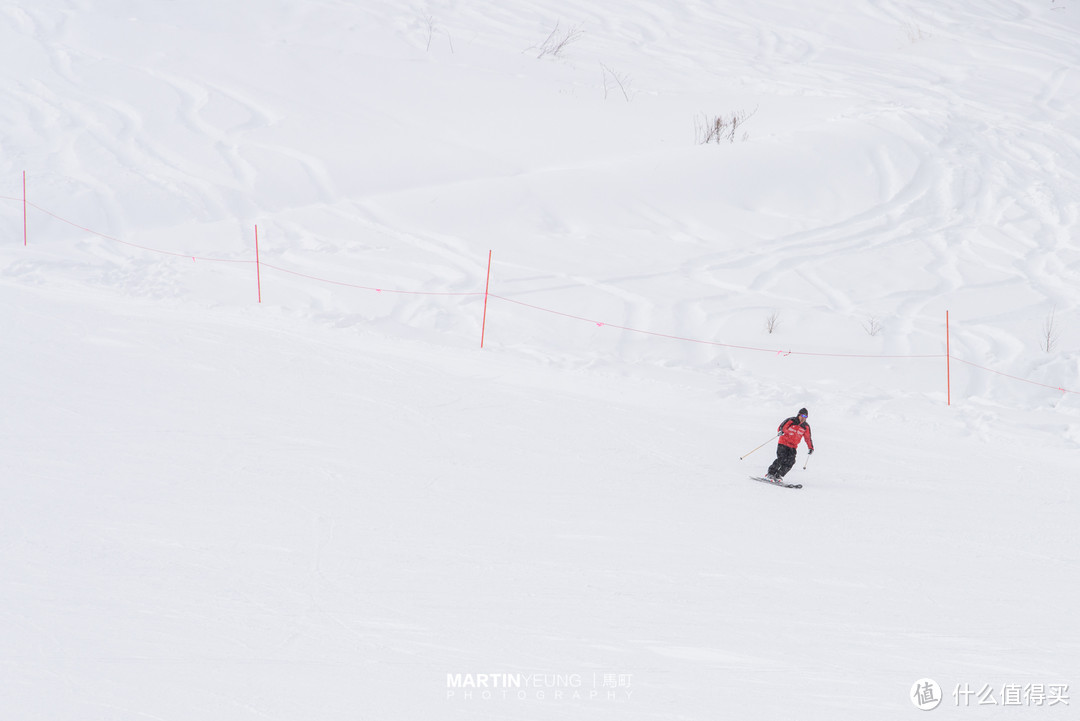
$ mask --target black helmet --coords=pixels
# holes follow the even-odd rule
[[[808,410],[805,408],[801,408],[798,412],[799,417],[800,416],[807,416],[808,418]]]

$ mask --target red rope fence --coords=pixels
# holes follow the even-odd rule
[[[945,354],[903,355],[873,354],[827,353],[784,350],[738,345],[709,340],[693,338],[640,329],[591,319],[534,305],[510,298],[492,294],[491,298],[539,311],[594,324],[599,327],[607,327],[628,332],[679,341],[740,350],[762,352],[784,356],[808,356],[846,358],[910,359],[944,358]]]
[[[952,360],[983,371],[1017,381],[1064,393],[1080,395],[1080,391],[1031,380],[983,366],[952,355],[946,313],[946,352],[935,354],[865,354],[812,352],[734,344],[631,327],[548,308],[490,292],[490,278],[492,255],[489,250],[485,290],[458,292],[405,290],[365,285],[309,274],[262,261],[259,256],[258,243],[258,226],[255,227],[255,259],[239,259],[201,256],[156,248],[124,240],[81,225],[27,200],[25,171],[23,177],[23,198],[0,196],[0,200],[21,202],[23,207],[23,224],[24,246],[28,244],[27,208],[31,208],[56,220],[96,237],[147,252],[205,262],[239,264],[255,264],[257,273],[258,302],[262,302],[262,286],[261,269],[265,268],[311,281],[358,290],[414,296],[457,297],[484,297],[484,309],[481,332],[481,349],[486,331],[488,301],[493,300],[605,328],[652,337],[742,351],[766,353],[782,356],[796,356],[838,358],[891,359],[946,359],[947,367]],[[949,402],[951,405],[951,369],[947,369],[949,388]]]

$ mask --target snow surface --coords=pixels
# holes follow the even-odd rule
[[[1073,0],[930,0],[497,2],[46,0],[0,6],[0,367],[3,500],[0,519],[0,719],[160,720],[555,719],[923,719],[910,696],[917,679],[934,678],[945,696],[933,718],[1075,718],[1080,702],[1078,463],[1080,453],[1080,4]],[[795,492],[748,481],[769,464],[775,425],[807,405],[819,452],[798,457]],[[732,140],[702,145],[701,130],[716,116],[745,118]],[[493,258],[483,350],[480,346],[488,252]],[[545,53],[545,38],[570,42]]]

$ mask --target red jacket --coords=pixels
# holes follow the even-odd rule
[[[785,420],[779,425],[778,432],[780,433],[779,444],[793,448],[797,448],[800,441],[805,439],[808,448],[812,451],[814,448],[811,435],[811,429],[808,422],[799,423],[797,416]]]

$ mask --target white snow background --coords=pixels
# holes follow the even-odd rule
[[[47,0],[0,4],[0,720],[62,720],[811,719],[924,719],[911,694],[916,680],[934,678],[944,698],[932,718],[1076,718],[1080,704],[1080,491],[1080,4],[1077,0],[531,1]],[[807,405],[818,452],[800,450],[791,491],[749,481],[773,459],[775,426]],[[721,143],[700,142],[715,117],[743,120]],[[492,262],[483,350],[480,343],[489,250]]]

